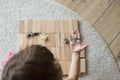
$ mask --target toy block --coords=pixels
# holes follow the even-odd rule
[[[56,47],[60,47],[61,43],[60,45],[60,34],[56,33],[58,34],[55,34],[55,39]]]
[[[80,53],[80,58],[85,58],[85,50],[82,50]]]
[[[19,46],[27,46],[27,41],[26,34],[19,34]]]
[[[70,35],[74,29],[73,22],[72,24],[73,21],[72,20],[68,20],[68,24],[67,24],[69,28],[67,30],[69,31],[67,31]]]
[[[46,24],[45,33],[55,33],[56,32],[55,21],[53,20],[48,20],[50,21],[46,21]]]
[[[65,47],[66,53],[65,52],[66,56],[66,60],[71,60],[72,54],[71,49],[70,51],[70,47]]]
[[[42,41],[41,37],[42,39],[42,34],[38,35],[40,36],[36,36],[37,40],[37,43],[38,45],[42,45]]]
[[[65,47],[61,47],[61,60],[66,60],[66,52]]]
[[[51,47],[51,49],[50,49],[55,58],[57,58],[56,52],[56,48],[55,47]]]
[[[32,32],[33,27],[32,29],[33,25],[33,20],[28,20],[27,26],[28,24],[27,32]]]
[[[60,22],[60,26],[59,30],[60,28],[60,33],[65,33],[66,30],[65,29],[66,25],[65,27],[65,22],[66,21],[62,20]]]
[[[46,42],[45,40],[46,46],[51,47],[55,47],[56,45],[55,38],[55,34],[45,34],[48,36],[48,40]]]
[[[28,41],[28,46],[34,45],[33,44],[33,40],[34,39],[30,38],[26,41]]]
[[[41,29],[42,27],[41,31],[42,33],[46,33],[46,28],[45,30],[46,26],[46,21],[42,20],[41,23],[42,26]]]
[[[32,32],[37,32],[41,33],[42,23],[41,25],[42,21],[38,20],[35,20],[33,21]]]
[[[54,32],[59,34],[60,32],[60,24],[59,20],[55,20],[55,31],[57,32]]]
[[[85,58],[81,58],[83,59],[80,59],[80,73],[86,73],[86,62]]]
[[[74,29],[79,29],[78,24],[78,20],[72,20],[73,24],[72,22],[73,26]]]
[[[57,59],[57,60],[61,60],[61,53],[60,55],[61,51],[60,47],[56,47],[56,54],[55,52]]]
[[[64,41],[65,37],[65,34],[61,34],[60,37],[60,41],[61,47],[65,47]]]
[[[26,20],[23,21],[23,20],[20,21],[20,25],[19,32],[22,33],[27,33],[28,31],[28,21]]]
[[[67,75],[69,73],[71,61],[66,61],[67,63],[66,62],[67,66],[66,65],[67,68]]]
[[[37,37],[32,37],[32,43],[33,45],[37,45]]]
[[[61,61],[61,66],[63,73],[63,75],[67,75],[68,74],[67,71],[67,62],[65,61]]]

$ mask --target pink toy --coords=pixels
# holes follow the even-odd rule
[[[0,64],[5,65],[10,59],[10,57],[11,59],[14,54],[13,50],[11,50],[6,53],[7,55],[5,59],[0,62]]]

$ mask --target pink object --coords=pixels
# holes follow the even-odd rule
[[[5,65],[10,59],[10,57],[11,59],[14,54],[14,52],[15,51],[11,50],[6,53],[7,55],[5,59],[0,62],[0,64]]]

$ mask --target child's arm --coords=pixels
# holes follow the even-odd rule
[[[79,71],[80,67],[80,54],[81,50],[85,49],[87,47],[87,43],[86,45],[81,45],[80,38],[80,34],[78,30],[74,30],[72,34],[71,36],[70,34],[70,40],[69,38],[70,42],[70,43],[72,50],[72,59],[70,67],[70,72],[69,70],[68,78],[66,79],[71,80],[78,80],[79,74],[80,69]],[[76,36],[77,40],[73,41],[72,37],[75,36]]]

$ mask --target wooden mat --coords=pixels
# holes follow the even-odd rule
[[[70,46],[69,44],[64,44],[64,39],[69,37],[69,35],[72,31],[74,29],[78,29],[78,20],[22,20],[20,21],[19,34],[19,46],[20,50],[25,48],[26,47],[31,45],[35,45],[37,44],[45,46],[49,49],[51,50],[51,51],[54,55],[57,60],[59,60],[60,63],[63,71],[63,74],[66,75],[69,73],[70,64],[71,60],[71,53],[72,55],[71,51]],[[83,51],[82,53],[81,51],[80,60],[80,72],[82,73],[86,73],[86,62],[85,51]],[[38,36],[31,38],[27,39],[27,37],[26,37],[28,32],[38,32],[42,33]],[[48,40],[46,41],[41,40],[42,36],[45,36],[43,35],[48,35]]]

